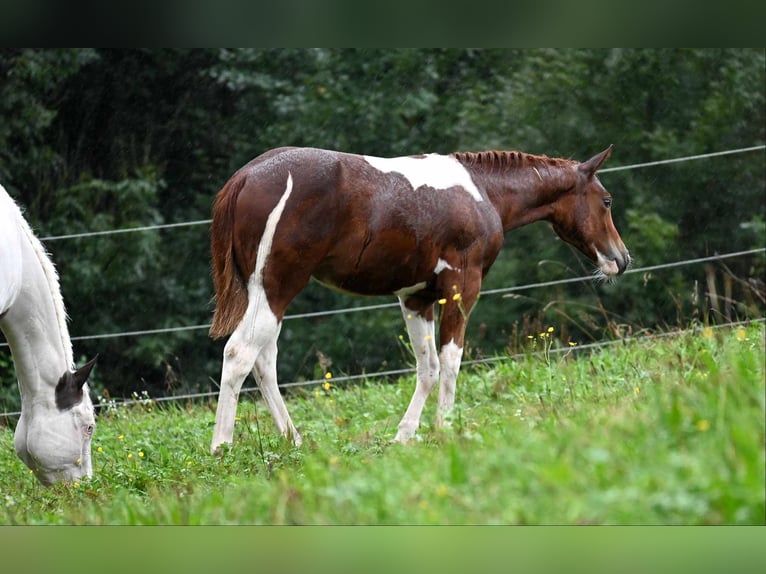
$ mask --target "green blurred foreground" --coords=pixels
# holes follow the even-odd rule
[[[234,447],[218,459],[207,454],[215,412],[208,406],[144,403],[110,409],[100,414],[93,452],[96,477],[90,482],[42,489],[14,453],[12,427],[0,431],[0,524],[764,524],[764,325],[758,324],[734,329],[704,329],[648,340],[635,340],[591,352],[567,346],[558,353],[556,330],[529,338],[529,354],[488,367],[465,368],[458,382],[457,406],[450,428],[440,431],[432,427],[435,400],[429,401],[418,441],[405,447],[389,444],[415,384],[411,376],[394,385],[374,381],[348,388],[336,387],[331,380],[319,387],[292,393],[287,404],[306,441],[301,448],[289,447],[276,433],[263,403],[242,400]]]

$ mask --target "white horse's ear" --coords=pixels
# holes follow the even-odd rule
[[[611,143],[610,146],[603,151],[584,162],[579,165],[578,169],[588,177],[593,177],[597,171],[611,154],[613,145]]]
[[[60,378],[55,390],[55,394],[56,406],[61,410],[69,409],[80,402],[83,397],[83,392],[82,388],[87,380],[98,357],[98,354],[93,359],[78,369],[72,372],[68,371]]]
[[[80,389],[84,385],[88,378],[98,358],[98,353],[94,358],[89,361],[84,365],[78,369],[74,371],[73,376],[74,381]]]

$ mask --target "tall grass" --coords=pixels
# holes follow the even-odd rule
[[[287,404],[304,437],[304,446],[295,449],[276,434],[270,416],[260,401],[241,400],[233,448],[216,457],[207,454],[215,414],[209,405],[159,405],[150,401],[105,410],[100,416],[93,447],[95,478],[84,483],[41,488],[13,452],[13,429],[0,429],[0,524],[764,524],[764,326],[757,325],[717,331],[706,329],[649,340],[635,340],[594,351],[554,353],[555,331],[529,340],[531,352],[519,360],[464,369],[459,380],[457,404],[447,429],[433,428],[434,400],[429,402],[417,440],[406,446],[389,444],[415,384],[411,376],[395,384],[373,381],[343,388],[332,385],[292,393]]]

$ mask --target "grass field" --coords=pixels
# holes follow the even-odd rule
[[[465,367],[459,378],[456,410],[447,429],[433,429],[435,396],[428,402],[417,442],[406,446],[389,444],[414,388],[413,376],[393,384],[374,381],[347,387],[329,384],[290,394],[287,405],[304,438],[304,446],[294,449],[277,435],[263,402],[241,399],[234,446],[218,458],[207,454],[214,420],[214,405],[147,402],[101,410],[93,446],[95,477],[90,481],[43,489],[13,452],[13,427],[0,427],[0,524],[764,524],[764,377],[764,325],[757,324],[733,329],[698,329],[683,334],[628,342],[591,351],[545,352],[555,346],[555,331],[529,340],[536,353],[484,367]]]

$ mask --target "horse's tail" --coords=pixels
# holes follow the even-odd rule
[[[246,311],[248,303],[247,287],[234,258],[233,234],[234,230],[234,213],[237,200],[247,178],[242,177],[232,177],[217,194],[212,213],[211,239],[212,272],[215,289],[215,311],[209,334],[212,338],[217,339],[231,334],[240,322]]]

